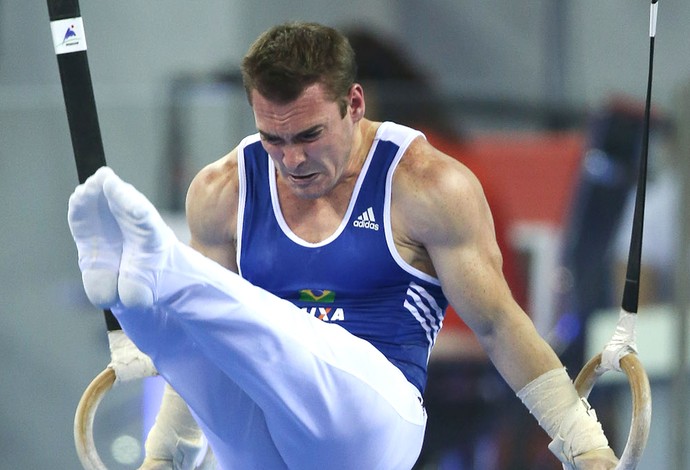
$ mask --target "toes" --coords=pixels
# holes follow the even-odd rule
[[[151,202],[132,185],[123,181],[116,174],[107,176],[103,184],[103,192],[109,208],[118,225],[123,237],[123,251],[118,283],[119,302],[127,308],[145,308],[154,305],[155,273],[159,268],[164,249],[176,240],[172,231],[164,222]]]
[[[118,283],[118,288],[120,301],[125,308],[146,308],[151,307],[154,303],[153,289],[142,279],[137,279],[124,274],[120,276]]]
[[[82,273],[82,279],[85,292],[90,302],[95,306],[104,309],[112,307],[117,303],[118,297],[117,293],[118,275],[117,270],[107,269],[85,269]]]

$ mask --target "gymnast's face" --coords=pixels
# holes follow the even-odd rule
[[[355,127],[364,114],[363,92],[359,85],[353,85],[347,97],[347,108],[343,117],[340,103],[332,100],[324,90],[324,86],[318,83],[307,87],[297,99],[289,103],[276,103],[268,100],[255,90],[252,91],[252,103],[256,124],[263,146],[275,164],[279,178],[296,196],[307,199],[315,199],[326,195],[349,176],[357,173],[365,156],[358,155],[356,151],[360,139]]]

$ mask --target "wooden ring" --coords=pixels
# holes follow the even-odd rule
[[[621,470],[632,470],[636,468],[640,460],[648,439],[651,421],[651,392],[648,377],[636,354],[629,353],[620,359],[620,366],[627,376],[632,395],[633,410],[630,429],[627,442],[616,469]],[[601,367],[601,354],[598,354],[585,365],[575,380],[575,386],[580,396],[586,398],[589,394],[598,378],[607,371]]]
[[[112,387],[116,379],[116,373],[112,368],[108,367],[97,376],[93,380],[86,389],[83,394],[77,408],[74,423],[74,436],[77,453],[82,465],[85,470],[107,470],[99,456],[96,448],[93,436],[93,425],[96,412],[101,401],[105,395]]]

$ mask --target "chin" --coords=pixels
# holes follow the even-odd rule
[[[298,197],[302,199],[313,200],[317,199],[325,195],[328,192],[309,188],[293,188],[293,193]]]
[[[314,181],[309,184],[302,185],[298,184],[292,184],[291,187],[294,194],[298,197],[304,199],[317,199],[329,193],[333,189],[333,185],[326,185],[321,181]]]

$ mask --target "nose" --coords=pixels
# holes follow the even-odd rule
[[[282,162],[285,167],[290,170],[294,170],[295,169],[306,160],[306,156],[304,150],[302,146],[297,144],[287,144],[282,147]]]

